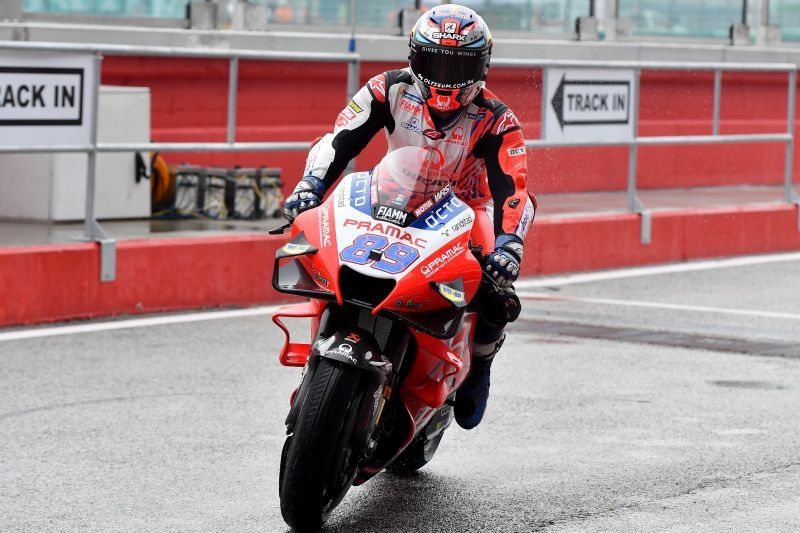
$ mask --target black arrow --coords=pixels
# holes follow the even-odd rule
[[[564,100],[563,96],[564,92],[564,88],[566,83],[566,77],[564,74],[560,83],[555,93],[551,102],[563,132],[564,125],[563,108]]]
[[[590,80],[566,80],[566,75],[563,75],[560,83],[551,101],[554,110],[563,132],[564,126],[577,125],[624,125],[629,123],[631,102],[630,101],[630,84],[628,81]],[[564,93],[567,86],[599,86],[608,86],[613,85],[625,87],[628,95],[627,100],[626,118],[623,120],[614,119],[610,120],[565,120],[564,115]]]

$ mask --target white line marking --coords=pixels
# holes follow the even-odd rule
[[[235,318],[271,315],[281,306],[275,305],[241,309],[192,313],[184,314],[158,316],[94,323],[89,323],[63,326],[30,328],[0,333],[0,342],[37,338],[98,332],[125,329],[137,328]]]
[[[800,261],[800,253],[786,253],[782,254],[762,255],[713,260],[709,260],[647,267],[638,267],[552,277],[526,279],[515,283],[515,288],[519,290],[612,280],[646,276],[680,273],[765,264],[794,261]]]
[[[674,310],[681,311],[722,314],[763,318],[774,318],[792,320],[800,320],[800,314],[764,311],[725,308],[664,303],[608,299],[600,298],[588,298],[567,296],[530,292],[518,292],[517,295],[521,298],[527,299],[584,303],[619,306]]]

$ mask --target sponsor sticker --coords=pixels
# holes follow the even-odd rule
[[[369,80],[368,85],[372,92],[375,97],[381,102],[385,101],[386,93],[386,89],[385,76],[382,74],[374,77]]]
[[[455,304],[465,304],[465,291],[460,291],[448,286],[439,284],[438,287],[439,293],[446,299],[451,302]]]
[[[433,140],[438,140],[442,139],[445,135],[444,133],[438,130],[432,129],[427,129],[423,131],[423,135]]]
[[[353,100],[351,100],[348,105],[349,108],[353,110],[356,114],[359,114],[363,112],[363,109]]]
[[[455,196],[452,196],[440,204],[435,210],[425,217],[424,222],[428,229],[435,230],[442,226],[454,216],[462,211],[465,204]]]
[[[432,35],[434,39],[453,40],[464,42],[466,41],[466,36],[457,33],[449,32],[433,32]]]
[[[424,102],[422,98],[414,94],[404,90],[403,94],[403,98],[411,101],[418,104],[423,104]]]
[[[286,243],[281,249],[284,254],[289,255],[299,255],[305,253],[312,247],[308,244]]]
[[[412,114],[416,114],[421,113],[422,109],[421,105],[415,104],[403,98],[400,103],[401,109],[408,112]]]
[[[464,252],[464,244],[460,242],[454,245],[432,259],[421,267],[422,274],[427,278],[429,278],[450,262],[456,257]]]
[[[486,113],[484,112],[475,113],[467,112],[466,117],[471,120],[482,120],[486,118]]]
[[[511,110],[506,110],[499,120],[497,122],[494,128],[493,132],[498,135],[503,133],[511,129],[516,127],[520,127],[520,123],[514,114]]]
[[[395,301],[395,307],[399,308],[412,309],[421,309],[424,304],[416,302],[412,299],[406,300],[401,300],[399,299]]]
[[[512,148],[507,150],[509,156],[514,156],[521,155],[526,153],[526,151],[525,147],[521,147],[519,148]]]
[[[376,209],[375,208],[374,218],[395,224],[405,227],[409,221],[409,213],[393,207],[382,205],[378,205]]]
[[[406,242],[419,248],[425,248],[428,244],[426,239],[419,237],[415,237],[410,233],[392,225],[385,224],[381,222],[359,221],[352,219],[345,219],[343,227],[352,227],[358,231],[363,231],[365,233],[380,233],[398,240]]]
[[[329,204],[323,204],[319,210],[320,232],[320,243],[323,248],[331,245],[331,234],[330,213]]]
[[[419,124],[419,120],[416,116],[409,121],[404,121],[400,123],[400,126],[405,129],[409,130],[421,135],[423,133],[421,128]]]

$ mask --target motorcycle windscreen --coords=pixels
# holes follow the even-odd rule
[[[377,201],[375,208],[382,207],[408,213],[413,216],[422,212],[426,206],[441,199],[449,190],[449,181],[442,171],[446,163],[441,151],[423,147],[401,147],[386,155],[374,169],[372,180],[373,191]],[[409,224],[392,221],[403,227]]]

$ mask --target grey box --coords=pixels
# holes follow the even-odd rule
[[[19,20],[22,18],[23,8],[23,0],[2,0],[0,3],[0,20]]]
[[[195,29],[215,29],[217,22],[217,4],[213,2],[204,0],[193,0],[188,5],[188,15],[190,28]]]
[[[748,25],[742,23],[732,24],[729,31],[730,44],[736,46],[745,46],[750,44],[750,30]]]
[[[781,27],[769,25],[767,26],[759,26],[756,31],[756,44],[762,46],[769,46],[781,43],[782,39],[782,32]]]
[[[585,16],[587,17],[579,17],[576,21],[576,29],[577,39],[580,41],[595,41],[599,40],[599,20],[595,17]]]
[[[268,9],[266,5],[254,4],[247,2],[237,2],[233,7],[233,19],[231,25],[232,29],[252,31],[266,31],[267,27]]]

